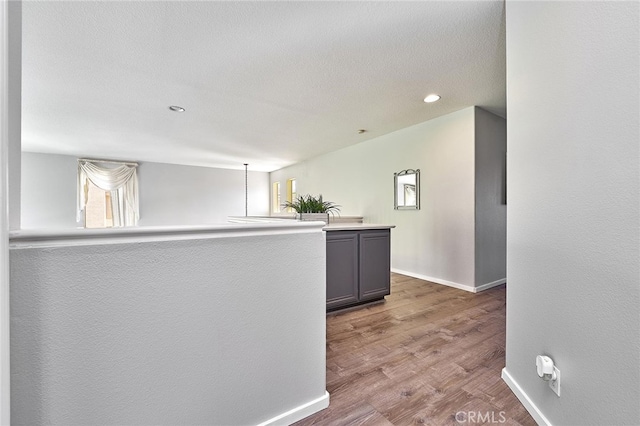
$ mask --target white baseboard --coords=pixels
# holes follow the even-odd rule
[[[508,372],[505,366],[502,370],[501,377],[506,383],[536,422],[540,425],[552,426],[547,418],[543,414]]]
[[[506,283],[506,278],[483,284],[479,286],[475,287],[458,283],[418,274],[412,272],[401,270],[395,268],[391,268],[391,272],[392,272],[420,279],[444,285],[473,293],[477,293],[502,284]]]
[[[496,286],[501,285],[506,283],[506,278],[503,278],[498,280],[480,285],[475,287],[475,292],[478,292],[486,290]]]
[[[326,390],[325,394],[321,397],[304,404],[257,425],[260,426],[271,426],[290,425],[323,409],[327,408],[329,406],[330,396]]]

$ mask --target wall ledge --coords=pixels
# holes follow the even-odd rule
[[[325,394],[321,397],[299,406],[293,409],[259,424],[258,426],[268,426],[275,425],[292,424],[328,407],[329,406],[330,396],[326,390]]]
[[[544,425],[551,426],[550,422],[528,396],[515,380],[509,373],[505,366],[502,370],[501,377],[509,387],[525,408],[534,419],[538,425]]]
[[[227,224],[200,226],[128,227],[124,228],[94,229],[77,228],[73,229],[38,229],[13,231],[9,233],[9,249],[18,249],[40,247],[73,246],[114,244],[138,242],[188,240],[284,234],[320,232],[325,225],[323,222],[311,222],[284,221],[275,223]]]

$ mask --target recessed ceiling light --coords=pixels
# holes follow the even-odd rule
[[[171,111],[178,112],[185,112],[185,108],[179,106],[171,105],[173,106],[169,106],[169,108]]]
[[[441,97],[439,95],[435,94],[431,94],[424,98],[424,102],[426,103],[430,103],[438,101]]]

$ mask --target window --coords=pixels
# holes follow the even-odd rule
[[[137,163],[124,163],[101,160],[78,159],[77,217],[77,222],[83,223],[86,228],[100,228],[130,226],[136,226],[139,217],[138,198]]]
[[[111,204],[111,196],[110,192],[105,191],[99,188],[87,178],[85,181],[85,190],[87,194],[85,208],[85,219],[84,224],[85,228],[100,228],[113,227],[113,210]]]
[[[289,202],[293,202],[295,201],[297,197],[296,181],[295,177],[287,180],[287,201]],[[288,212],[293,212],[294,210],[290,208],[287,208]]]
[[[272,213],[280,213],[281,204],[280,187],[280,182],[274,182],[272,188]]]

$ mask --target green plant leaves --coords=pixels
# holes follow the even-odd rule
[[[285,208],[290,208],[294,210],[298,213],[329,213],[333,214],[339,212],[341,206],[329,201],[324,201],[321,194],[317,197],[308,194],[299,196],[292,202],[287,201],[281,206]]]

